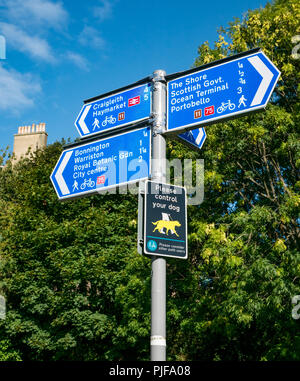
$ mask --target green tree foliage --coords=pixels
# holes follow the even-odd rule
[[[292,318],[292,296],[300,294],[299,213],[300,206],[299,189],[299,61],[292,58],[292,36],[299,34],[300,4],[295,0],[277,0],[262,9],[248,12],[242,20],[237,19],[226,28],[220,29],[218,40],[212,49],[206,42],[200,46],[195,66],[200,65],[259,46],[283,73],[270,103],[264,112],[207,127],[207,139],[200,154],[191,152],[172,140],[168,140],[168,156],[176,158],[205,158],[205,197],[202,205],[189,207],[189,259],[185,261],[172,259],[167,260],[167,326],[168,360],[299,360],[300,346],[299,321]],[[137,197],[132,195],[99,195],[78,200],[60,203],[48,179],[62,150],[62,143],[56,143],[20,162],[13,167],[10,162],[0,172],[0,293],[6,297],[7,318],[0,321],[0,360],[143,360],[149,358],[150,314],[150,259],[136,254]]]
[[[149,310],[149,259],[136,255],[136,197],[129,195],[100,195],[60,204],[49,179],[63,145],[56,143],[20,162],[12,168],[10,162],[0,173],[0,223],[1,227],[0,248],[1,293],[7,298],[7,310],[6,319],[0,322],[1,336],[20,352],[23,360],[100,360],[145,358],[149,331],[149,313],[142,315],[140,310]]]
[[[207,139],[200,157],[205,158],[205,200],[199,208],[190,208],[190,265],[180,266],[180,274],[175,277],[172,304],[172,332],[177,332],[172,349],[173,357],[182,352],[182,359],[261,360],[299,359],[300,347],[299,322],[291,317],[291,297],[300,293],[299,214],[300,205],[299,186],[300,143],[299,138],[299,95],[300,61],[292,58],[292,36],[299,34],[300,3],[294,0],[278,0],[262,9],[251,11],[241,20],[237,19],[226,28],[220,28],[218,40],[212,49],[206,42],[200,46],[195,66],[205,64],[259,46],[281,71],[281,78],[270,103],[264,112],[207,127]],[[176,152],[174,144],[170,143],[171,152]],[[171,271],[176,274],[177,264]],[[189,266],[187,278],[185,266]],[[184,278],[189,280],[186,284]]]

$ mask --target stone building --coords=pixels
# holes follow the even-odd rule
[[[27,126],[20,126],[18,129],[18,133],[14,135],[14,143],[13,152],[17,161],[28,153],[29,147],[32,153],[38,149],[46,147],[48,134],[46,132],[46,123],[40,123],[38,124],[34,124]]]

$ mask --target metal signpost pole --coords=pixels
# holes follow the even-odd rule
[[[150,341],[151,353],[151,361],[166,361],[166,259],[153,255],[152,260],[151,298],[151,337]],[[166,88],[165,77],[166,73],[162,70],[156,70],[153,74],[153,114],[152,147],[152,180],[162,182],[166,182],[166,142],[164,136],[160,133],[166,130]]]

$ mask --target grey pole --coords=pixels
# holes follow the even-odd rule
[[[151,336],[150,340],[151,354],[151,361],[166,361],[166,261],[163,257],[152,256],[151,300]],[[166,94],[165,71],[161,70],[156,70],[153,74],[153,96],[152,101],[153,106],[152,110],[153,114],[152,144],[151,179],[155,181],[162,182],[166,182],[166,142],[164,136],[160,133],[166,130]]]

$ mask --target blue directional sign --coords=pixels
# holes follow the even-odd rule
[[[168,88],[167,131],[174,131],[188,128],[192,129],[194,126],[211,123],[229,118],[263,108],[266,106],[280,75],[279,71],[263,52],[259,51],[246,54],[211,67],[190,73],[169,81],[167,85]]]
[[[205,128],[203,126],[202,128],[194,129],[178,135],[179,141],[195,149],[200,150],[205,142],[206,136]]]
[[[53,185],[60,200],[75,198],[108,190],[110,188],[136,182],[148,178],[150,174],[151,144],[151,134],[150,127],[145,127],[140,129],[127,132],[104,139],[99,139],[89,143],[79,144],[63,151],[50,177]]]
[[[131,88],[131,89],[108,96],[86,104],[83,106],[75,122],[75,125],[81,137],[84,137],[93,135],[108,131],[113,129],[116,130],[129,124],[138,122],[149,118],[151,113],[151,84],[148,83],[143,85]]]

